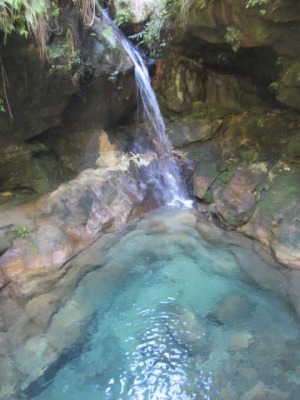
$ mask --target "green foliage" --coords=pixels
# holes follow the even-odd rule
[[[269,2],[269,0],[247,0],[246,7],[247,8],[251,8],[255,7],[261,8],[259,12],[262,16],[266,14],[266,10],[263,8],[260,7],[262,7],[268,4]]]
[[[81,64],[81,54],[80,50],[76,50],[78,51],[73,51],[68,57],[68,62],[65,66],[65,70],[70,71],[75,71]]]
[[[247,0],[246,8],[259,6],[263,6],[267,4],[270,1],[268,0]]]
[[[277,92],[279,88],[280,83],[276,81],[272,82],[269,86],[269,87],[272,91]]]
[[[51,12],[51,16],[54,17],[55,17],[59,16],[60,12],[59,8],[54,8]]]
[[[0,114],[5,113],[6,113],[5,103],[3,99],[0,98]]]
[[[118,10],[114,21],[117,26],[121,26],[129,22],[131,22],[134,15],[134,13],[129,7],[129,1],[127,0],[123,0],[121,3],[122,8]]]
[[[15,32],[25,37],[32,35],[36,40],[41,57],[42,59],[46,52],[46,45],[48,34],[50,30],[49,23],[59,16],[60,11],[58,6],[59,0],[0,0],[0,29],[4,34],[4,38],[6,41],[7,36],[13,32]],[[91,0],[69,0],[72,5],[76,5],[79,12],[84,23],[92,21],[94,17],[95,9],[95,3]]]
[[[72,48],[69,43],[62,43],[56,45],[46,46],[46,52],[48,60],[51,61],[52,65],[50,73],[54,73],[56,69],[60,69],[62,68],[67,71],[71,71],[75,72],[82,64],[81,55],[80,51]]]
[[[60,44],[60,45],[53,46],[55,45],[49,46],[46,47],[47,57],[52,61],[56,60],[56,59],[64,57],[66,52],[68,48],[68,45],[66,44]]]
[[[167,29],[171,33],[171,28],[177,25],[183,27],[186,25],[188,17],[188,12],[194,0],[156,0],[154,11],[149,20],[142,31],[130,37],[133,39],[137,39],[139,45],[143,45],[147,47],[150,53],[150,56],[156,57],[160,57],[167,43],[170,38],[170,34],[166,35]]]
[[[107,43],[107,47],[113,49],[117,48],[116,47],[116,42],[114,36],[112,27],[107,27],[102,33],[104,38],[106,39]]]
[[[39,39],[41,24],[46,23],[48,16],[50,13],[50,4],[48,1],[34,0],[3,0],[0,4],[0,30],[4,31],[5,37],[12,32],[15,31],[21,35],[27,37],[31,33]]]
[[[162,38],[162,32],[166,27],[168,21],[172,14],[170,6],[168,0],[157,0],[156,5],[154,12],[142,31],[136,34],[131,36],[132,39],[137,39],[139,45],[144,45],[148,48],[150,52],[150,56],[157,57],[161,55],[162,50],[166,44],[166,40]]]
[[[24,239],[28,237],[29,233],[29,231],[27,227],[25,226],[20,226],[16,228],[14,232],[15,233],[15,237],[23,238]]]
[[[241,45],[242,35],[242,33],[240,29],[236,27],[232,26],[227,26],[226,30],[225,39],[227,43],[229,43],[232,48],[233,51],[236,52],[238,51]]]

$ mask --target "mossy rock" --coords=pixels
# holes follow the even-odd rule
[[[248,148],[244,149],[240,149],[237,153],[241,158],[244,161],[248,162],[252,162],[257,160],[259,156],[259,152],[255,149],[251,148]]]
[[[211,186],[218,176],[218,172],[214,163],[202,163],[197,166],[193,179],[193,194],[197,197],[204,200],[208,190],[209,190]]]
[[[291,212],[293,213],[294,205],[298,204],[300,196],[300,188],[299,184],[300,180],[300,166],[293,166],[293,170],[288,166],[284,166],[283,164],[279,164],[270,172],[274,177],[268,189],[268,190],[262,192],[259,200],[259,207],[261,212],[265,215],[275,219],[277,214],[285,215]]]
[[[230,182],[232,179],[234,175],[234,173],[232,169],[231,170],[221,171],[223,172],[219,173],[218,177],[222,182],[226,184],[230,183]]]
[[[222,217],[229,225],[234,227],[238,227],[244,224],[249,221],[253,214],[255,210],[256,204],[256,199],[254,195],[250,192],[245,190],[246,188],[239,190],[235,187],[227,187],[223,192],[219,194],[217,201],[217,208],[218,212]]]
[[[300,158],[300,132],[293,136],[292,138],[288,144],[287,149],[287,154],[289,158],[294,159]]]
[[[214,201],[214,196],[213,191],[210,187],[206,192],[202,199],[204,202],[204,203],[208,204],[212,204]]]
[[[287,105],[295,108],[299,110],[300,108],[300,61],[297,61],[291,64],[286,70],[283,76],[282,81],[279,87],[277,98],[279,101]]]

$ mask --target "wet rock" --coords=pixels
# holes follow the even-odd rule
[[[204,101],[206,105],[220,106],[225,108],[238,110],[247,107],[257,105],[261,106],[265,103],[260,99],[257,88],[252,84],[250,79],[241,79],[232,75],[223,75],[214,73],[209,71],[207,75],[206,87],[207,93]]]
[[[249,332],[245,331],[241,331],[239,332],[233,333],[230,337],[229,341],[231,346],[235,349],[242,350],[242,349],[246,349],[250,346],[253,341],[254,337]]]
[[[287,394],[276,389],[273,389],[262,382],[258,382],[252,389],[247,392],[242,396],[241,400],[285,400],[289,397],[288,396]]]
[[[205,327],[200,321],[192,310],[188,308],[178,305],[169,304],[160,307],[159,312],[165,316],[165,324],[170,334],[182,345],[188,346],[192,346],[192,352],[194,349],[195,352],[202,347],[207,344],[207,332]]]
[[[10,230],[4,232],[0,230],[0,255],[4,253],[11,245],[14,238],[15,238],[15,233]]]
[[[300,237],[300,228],[298,220],[295,220],[293,225],[284,223],[280,227],[276,232],[276,236],[274,240],[271,241],[271,248],[276,258],[279,262],[292,268],[300,269],[300,247],[299,243]]]
[[[293,136],[289,142],[287,147],[287,151],[289,158],[294,159],[298,159],[300,156],[300,131]]]
[[[296,270],[294,270],[288,272],[288,276],[287,280],[288,284],[287,290],[286,292],[298,315],[300,316],[300,295],[299,291],[300,281],[300,271]]]
[[[2,138],[0,156],[0,163],[1,167],[0,176],[0,204],[4,204],[16,200],[23,195],[24,199],[36,196],[38,194],[43,194],[55,188],[62,180],[66,179],[69,175],[57,161],[53,153],[45,146],[41,143],[29,144],[25,144],[10,140],[6,141]]]
[[[300,83],[299,79],[300,69],[300,61],[296,60],[286,69],[283,76],[278,89],[277,99],[283,103],[288,105],[299,110],[300,108]]]
[[[28,302],[26,306],[25,311],[29,319],[35,323],[43,329],[43,330],[47,328],[51,320],[51,317],[57,312],[60,307],[65,301],[66,293],[62,290],[53,289],[51,292],[43,294],[39,296],[34,297]]]
[[[9,35],[7,45],[2,47],[1,52],[6,72],[9,77],[9,84],[7,88],[7,94],[14,118],[11,122],[8,113],[1,113],[0,118],[1,133],[18,141],[25,140],[61,123],[62,112],[66,106],[71,96],[76,89],[72,77],[72,72],[62,69],[54,74],[49,74],[49,67],[41,64],[38,50],[34,44],[16,35]],[[1,97],[5,99],[3,89],[1,89]],[[34,119],[32,111],[34,109]]]
[[[16,392],[19,388],[18,387],[18,381],[13,382],[11,379],[12,376],[19,376],[20,378],[20,372],[18,371],[14,362],[11,357],[7,357],[1,362],[0,367],[0,377],[2,384],[0,388],[0,397],[3,399],[7,399],[11,400],[13,399]]]
[[[230,227],[237,228],[245,234],[258,240],[271,250],[277,261],[292,268],[298,268],[298,215],[300,211],[298,202],[299,194],[299,168],[297,161],[299,120],[295,114],[289,115],[285,112],[275,110],[266,114],[256,113],[249,113],[226,117],[218,134],[218,142],[212,141],[195,143],[180,149],[181,154],[194,160],[195,166],[192,178],[193,194],[209,206],[202,207],[204,214],[209,214],[212,220],[218,220]]]
[[[203,101],[205,94],[204,83],[205,75],[203,66],[199,63],[184,57],[178,57],[178,54],[169,53],[159,64],[158,70],[155,79],[155,87],[161,94],[161,101],[166,109],[177,113],[191,111],[193,107],[193,102],[198,100]]]
[[[4,70],[9,82],[0,89],[0,97],[7,100],[5,111],[0,113],[0,126],[1,130],[0,145],[0,203],[7,204],[8,200],[2,193],[12,192],[12,200],[24,201],[53,190],[62,182],[74,177],[74,173],[91,166],[95,148],[95,138],[86,130],[91,129],[115,126],[130,115],[136,105],[134,74],[127,74],[133,67],[132,62],[116,38],[107,21],[94,15],[89,34],[85,34],[86,29],[81,29],[80,15],[72,5],[67,8],[60,4],[59,32],[52,32],[51,41],[47,42],[47,54],[45,63],[41,62],[37,46],[29,39],[12,34],[8,36],[7,45],[0,46]],[[61,156],[59,161],[53,152]],[[9,118],[9,107],[13,116]],[[35,136],[39,136],[38,141],[34,141]],[[79,126],[85,126],[82,131]],[[91,161],[88,154],[90,150]]]
[[[265,104],[256,87],[252,82],[250,78],[240,77],[228,74],[221,74],[207,69],[200,63],[195,60],[185,57],[181,57],[176,54],[168,53],[164,59],[159,63],[159,67],[155,79],[155,85],[161,96],[160,98],[163,107],[172,112],[180,113],[193,112],[195,116],[200,116],[209,115],[211,111],[206,106],[222,107],[229,112],[229,110],[239,110],[244,107],[255,106],[261,106]]]
[[[256,204],[256,197],[254,194],[256,187],[260,185],[265,178],[265,174],[261,173],[257,174],[254,167],[252,171],[251,168],[240,167],[227,174],[221,173],[219,176],[220,179],[227,181],[227,184],[223,189],[221,185],[214,190],[214,198],[216,205],[217,213],[229,224],[236,227],[244,224],[251,218],[255,210]],[[227,180],[227,175],[229,175],[229,183]]]
[[[277,259],[279,261],[288,266],[289,265],[293,268],[298,268],[298,244],[297,239],[299,235],[298,216],[300,212],[298,201],[299,195],[299,189],[298,182],[300,170],[298,165],[294,165],[292,168],[287,163],[279,162],[269,171],[269,185],[268,190],[264,190],[260,193],[260,197],[254,214],[250,221],[242,229],[243,232],[259,240],[271,248]]]
[[[212,201],[208,201],[208,196],[206,195],[208,191],[211,187],[219,175],[219,174],[214,163],[200,163],[197,167],[195,172],[193,175],[193,194],[199,198],[204,200],[208,202],[213,202],[213,196],[211,200]]]
[[[173,145],[173,146],[178,147],[184,146],[196,142],[203,142],[208,140],[212,138],[218,131],[222,125],[222,121],[220,120],[201,119],[197,121],[175,122],[168,124],[168,134]]]
[[[87,300],[78,297],[76,294],[69,300],[66,303],[54,316],[47,332],[47,338],[51,346],[55,348],[58,354],[56,356],[65,352],[79,340],[79,339],[84,337],[83,333],[92,317],[93,312],[91,306]],[[62,325],[64,333],[63,338],[61,334],[62,331]]]
[[[160,68],[161,80],[165,82],[161,87],[160,92],[164,100],[163,104],[169,110],[176,112],[186,112],[192,110],[192,105],[195,101],[213,105],[221,105],[233,110],[244,109],[252,105],[272,103],[272,99],[276,99],[284,104],[299,110],[299,84],[297,80],[299,69],[299,59],[300,51],[297,39],[300,33],[299,20],[299,5],[294,1],[287,1],[267,2],[263,4],[248,2],[244,0],[221,0],[217,2],[199,1],[188,9],[186,23],[181,35],[175,35],[173,42],[174,54],[168,54],[162,64],[167,66],[165,70]],[[183,64],[182,70],[187,71],[198,68],[199,80],[191,79],[193,85],[199,93],[193,98],[188,90],[186,73],[180,71],[179,64]],[[169,89],[169,96],[165,93]]]
[[[39,378],[43,373],[49,364],[54,362],[57,358],[54,347],[49,346],[48,340],[44,337],[35,336],[31,338],[24,343],[23,344],[22,348],[18,348],[13,354],[14,361],[17,369],[26,377],[22,383],[21,390],[25,390],[29,383]]]
[[[238,293],[228,293],[223,296],[217,303],[207,316],[208,321],[216,325],[233,325],[238,322],[247,320],[253,311],[255,307],[255,305],[249,302],[247,298],[243,296]]]
[[[217,205],[217,210],[218,214],[222,216],[225,221],[232,226],[237,227],[246,223],[252,216],[254,212],[256,204],[256,199],[254,195],[249,191],[245,191],[245,186],[233,184],[226,188],[222,193],[218,192]]]
[[[33,204],[26,209],[28,218],[33,220],[40,219],[33,230],[28,231],[24,237],[15,239],[12,248],[5,253],[0,260],[1,270],[5,281],[10,282],[10,286],[15,288],[15,296],[33,293],[42,293],[63,274],[61,268],[71,257],[90,244],[108,228],[119,229],[126,224],[136,205],[142,203],[146,191],[135,180],[128,175],[129,160],[124,160],[124,164],[120,163],[116,168],[105,172],[101,170],[88,170],[84,172],[75,180],[63,185],[45,199]]]
[[[219,229],[213,225],[211,225],[205,222],[199,222],[197,225],[197,229],[201,235],[202,238],[206,241],[212,244],[217,245],[222,243],[224,239],[225,233],[226,232],[220,229]]]

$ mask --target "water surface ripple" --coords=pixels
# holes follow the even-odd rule
[[[280,284],[272,274],[272,268],[264,267],[261,258],[254,253],[245,252],[243,240],[235,242],[231,239],[223,244],[219,233],[197,224],[193,211],[167,210],[155,211],[120,238],[115,245],[99,256],[104,266],[86,275],[79,284],[74,295],[78,305],[81,299],[94,310],[93,322],[87,324],[84,343],[78,354],[60,365],[54,377],[49,381],[44,382],[37,397],[28,393],[29,398],[43,400],[177,400],[199,399],[208,400],[298,399],[300,391],[300,346],[298,321],[289,302],[274,291]],[[259,265],[265,280],[266,274],[273,287],[266,289],[258,285],[244,270],[246,263],[252,269]],[[243,251],[247,255],[242,269],[237,260],[243,258]],[[200,232],[212,241],[213,245],[203,240]]]

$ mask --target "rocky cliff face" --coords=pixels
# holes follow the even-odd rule
[[[69,179],[85,167],[92,166],[96,160],[92,155],[87,163],[86,150],[86,143],[92,142],[99,147],[99,134],[91,134],[89,129],[94,128],[99,132],[103,128],[110,128],[129,118],[135,106],[135,89],[134,80],[131,74],[132,64],[118,43],[109,24],[103,19],[96,17],[91,27],[85,26],[74,8],[69,7],[61,10],[61,15],[57,23],[57,27],[51,32],[46,49],[46,60],[41,62],[37,48],[34,42],[13,35],[9,37],[6,44],[1,46],[1,66],[2,76],[0,87],[1,110],[0,115],[0,205],[14,199],[18,201],[53,190],[61,182]],[[76,134],[79,130],[88,132],[86,136]],[[66,131],[69,145],[65,146]]]
[[[300,20],[299,3],[295,1],[269,1],[262,5],[251,6],[254,2],[243,0],[192,1],[186,25],[173,39],[172,48],[158,64],[155,83],[163,107],[170,120],[170,137],[181,155],[194,162],[194,172],[191,182],[192,192],[200,201],[201,207],[212,219],[216,218],[227,227],[237,229],[262,242],[275,256],[284,265],[294,268],[300,268],[299,237],[299,173],[300,83]]]
[[[272,0],[260,5],[251,6],[252,2],[245,0],[222,0],[210,1],[203,0],[191,2],[186,25],[174,39],[173,43],[175,55],[171,53],[165,65],[170,69],[170,60],[176,59],[171,68],[171,77],[176,76],[177,86],[184,85],[184,77],[180,75],[180,70],[184,69],[186,74],[193,74],[196,67],[206,71],[206,75],[202,72],[202,81],[207,89],[208,103],[212,105],[212,100],[216,99],[218,91],[226,90],[226,85],[231,87],[231,91],[238,87],[245,96],[249,92],[248,88],[249,84],[255,85],[264,99],[275,100],[282,104],[300,110],[299,66],[300,48],[300,5],[295,1],[278,1]],[[190,95],[190,101],[203,100],[203,89],[201,93]],[[227,105],[237,107],[239,103],[231,103],[229,100]],[[185,56],[190,62],[184,61]],[[181,55],[181,60],[176,56]],[[217,75],[212,77],[212,72]],[[246,102],[242,99],[242,105]]]

